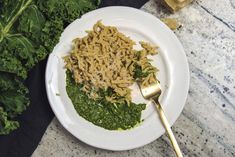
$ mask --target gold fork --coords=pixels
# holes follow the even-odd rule
[[[152,100],[156,107],[163,125],[173,146],[176,154],[179,157],[183,157],[182,153],[177,142],[169,124],[166,117],[163,109],[160,103],[159,102],[159,97],[161,94],[161,90],[160,83],[158,80],[157,83],[156,83],[146,86],[141,85],[141,81],[139,84],[140,89],[142,94],[145,99],[149,99]]]

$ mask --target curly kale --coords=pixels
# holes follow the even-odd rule
[[[17,122],[10,120],[14,117],[22,113],[27,107],[29,105],[28,90],[22,82],[22,81],[26,79],[28,71],[34,67],[39,61],[43,59],[52,51],[54,46],[58,43],[61,34],[65,27],[74,20],[79,17],[84,13],[93,9],[95,9],[100,2],[100,0],[26,0],[0,0],[0,75],[0,134],[6,134],[20,126]]]
[[[5,112],[4,111],[2,107],[0,107],[0,135],[8,134],[12,131],[18,128],[19,127],[19,123],[17,121],[13,121],[8,119],[8,114]]]
[[[26,108],[29,104],[29,100],[28,95],[29,91],[28,90],[23,84],[21,81],[16,78],[11,74],[4,73],[0,73],[0,103],[3,105],[1,105],[5,110],[8,114],[8,116],[12,118],[22,113]]]
[[[144,72],[141,67],[142,66],[136,65],[135,64],[134,77],[136,80],[149,76],[148,75],[150,74],[148,72]]]

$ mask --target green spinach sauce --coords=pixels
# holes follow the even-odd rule
[[[86,93],[81,90],[82,86],[82,84],[76,84],[73,78],[71,73],[67,71],[67,77],[66,81],[67,85],[66,87],[67,93],[71,100],[77,112],[80,116],[96,125],[104,128],[110,130],[117,130],[119,129],[124,130],[132,128],[139,124],[141,121],[141,112],[146,108],[146,104],[139,104],[131,103],[130,105],[124,104],[113,104],[107,101],[103,98],[101,98],[97,100],[90,99],[86,94]]]

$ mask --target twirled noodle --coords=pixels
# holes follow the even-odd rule
[[[66,64],[66,68],[71,71],[75,80],[79,84],[83,84],[83,90],[93,99],[99,98],[99,90],[102,89],[106,90],[109,88],[115,92],[110,96],[106,96],[105,99],[113,103],[124,101],[128,103],[131,101],[131,91],[129,87],[131,85],[137,80],[142,81],[143,85],[148,85],[148,84],[156,82],[156,78],[155,74],[157,71],[157,69],[151,65],[147,56],[148,54],[152,55],[157,54],[157,47],[150,46],[150,44],[145,42],[139,42],[143,49],[139,50],[132,49],[136,43],[128,37],[118,31],[116,27],[104,26],[99,20],[93,27],[93,31],[87,31],[88,35],[82,38],[77,38],[73,40],[73,48],[70,54],[64,58]]]

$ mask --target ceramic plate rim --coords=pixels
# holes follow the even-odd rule
[[[185,104],[189,87],[189,69],[187,59],[182,45],[173,32],[158,19],[154,16],[141,10],[129,7],[117,6],[113,6],[111,7],[107,7],[94,10],[85,14],[79,19],[76,20],[68,26],[65,30],[65,31],[69,29],[74,22],[78,22],[83,19],[90,18],[96,15],[96,14],[108,12],[113,11],[132,12],[133,14],[135,13],[153,21],[154,24],[160,25],[163,30],[170,36],[172,41],[174,41],[176,45],[177,45],[179,50],[178,50],[181,54],[180,58],[184,61],[183,62],[182,66],[184,70],[182,73],[184,74],[184,87],[182,96],[180,102],[182,102],[181,107],[180,105],[177,109],[177,113],[174,113],[174,117],[170,119],[169,123],[170,123],[171,126],[177,119],[182,111]],[[140,147],[149,143],[150,143],[155,140],[159,137],[164,133],[164,130],[161,128],[157,135],[153,135],[146,141],[141,142],[137,143],[133,143],[132,145],[123,145],[125,146],[116,145],[108,144],[110,145],[99,143],[101,142],[96,142],[85,137],[81,137],[80,135],[76,134],[75,128],[72,128],[67,125],[65,120],[61,117],[55,105],[55,102],[53,102],[53,96],[48,82],[50,81],[50,73],[53,71],[50,69],[52,66],[51,59],[54,57],[53,52],[58,48],[59,44],[57,44],[48,59],[46,70],[45,81],[46,85],[46,89],[50,105],[53,111],[60,122],[64,128],[70,132],[73,135],[82,141],[92,146],[103,149],[118,151],[128,150]],[[61,38],[66,38],[66,34],[62,33]],[[167,109],[167,105],[166,108],[166,114],[169,114]]]

